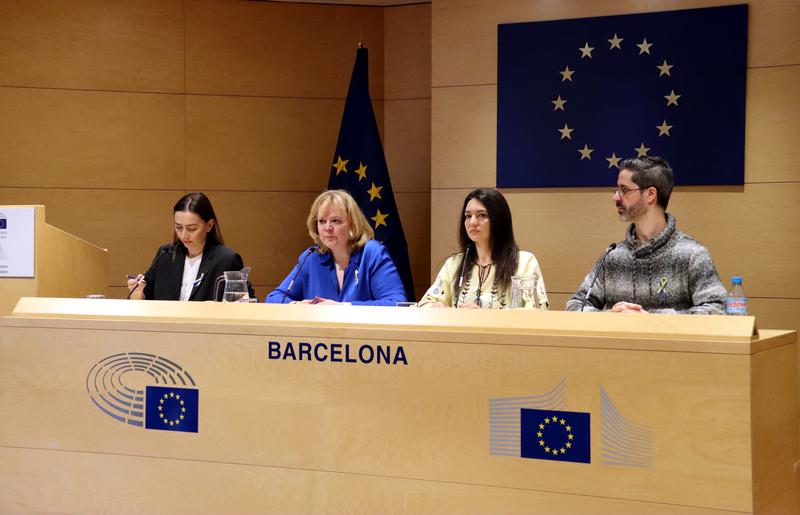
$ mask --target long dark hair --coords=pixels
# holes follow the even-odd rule
[[[215,244],[224,245],[224,242],[218,220],[211,203],[207,196],[203,193],[199,192],[195,192],[186,194],[177,201],[172,212],[190,212],[196,214],[205,222],[213,219],[215,222],[206,237],[206,246],[209,242]],[[180,241],[173,229],[173,246],[174,250],[178,249],[182,244],[179,246]]]
[[[519,250],[514,237],[511,212],[507,202],[503,195],[495,189],[481,188],[469,193],[464,200],[459,219],[458,236],[462,257],[454,277],[455,292],[456,296],[460,294],[458,281],[464,262],[464,255],[467,259],[466,264],[465,279],[470,276],[473,267],[477,262],[477,252],[466,231],[464,213],[470,200],[476,199],[484,205],[488,213],[490,226],[490,244],[493,261],[495,265],[495,280],[499,282],[501,291],[507,290],[511,282],[511,277],[515,274],[518,264],[518,256]],[[472,248],[467,252],[468,247]]]

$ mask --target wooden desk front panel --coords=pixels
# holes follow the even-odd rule
[[[97,322],[85,321],[86,328],[4,327],[0,339],[0,442],[1,446],[75,451],[336,472],[563,493],[749,512],[753,510],[750,440],[750,356],[711,353],[592,349],[590,339],[574,339],[575,347],[563,347],[570,337],[532,336],[530,345],[501,345],[502,334],[477,345],[446,341],[453,335],[443,334],[441,341],[417,342],[383,339],[379,329],[369,341],[315,337],[313,327],[305,338],[272,334],[270,328],[226,326],[227,334],[190,333],[183,324],[165,332],[163,323],[121,322],[116,330],[90,328]],[[178,363],[193,375],[200,393],[198,434],[139,429],[117,422],[97,409],[90,400],[85,379],[93,365],[109,355],[128,352],[152,353]],[[547,394],[562,384],[564,392],[560,410],[591,413],[591,464],[573,463],[491,455],[489,445],[489,399]],[[354,350],[363,344],[402,346],[409,365],[359,364],[268,359],[267,342],[349,343]],[[626,421],[649,427],[652,445],[650,467],[628,467],[605,464],[602,459],[601,386]],[[156,460],[150,474],[162,474]]]

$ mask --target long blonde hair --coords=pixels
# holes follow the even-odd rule
[[[329,190],[320,194],[312,204],[307,220],[307,226],[310,237],[317,246],[317,250],[320,254],[330,251],[324,245],[319,235],[317,224],[317,216],[321,207],[329,203],[342,210],[350,226],[350,243],[348,247],[350,252],[363,247],[370,240],[374,238],[374,232],[352,196],[346,190]]]

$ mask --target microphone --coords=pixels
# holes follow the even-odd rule
[[[130,291],[126,299],[129,300],[132,294],[138,287],[145,275],[150,272],[156,263],[166,251],[171,249],[175,246],[173,244],[169,244],[169,245],[162,247],[159,251],[156,256],[153,260],[140,279],[136,282],[134,286]]]
[[[587,292],[582,303],[581,310],[579,311],[583,312],[585,307],[588,302],[591,291],[604,265],[605,260],[612,250],[613,251],[617,246],[617,243],[611,243],[608,247],[601,260],[600,264]]]
[[[454,301],[454,307],[457,308],[458,306],[458,298],[460,295],[462,285],[466,267],[467,262],[467,258],[472,247],[472,244],[467,244],[462,262],[462,265],[459,277],[456,297]]]
[[[308,257],[317,249],[316,245],[308,248],[297,270],[291,280],[288,286],[281,299],[281,304],[283,304],[289,292],[292,288]]]

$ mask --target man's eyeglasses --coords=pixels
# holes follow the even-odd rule
[[[627,193],[634,191],[643,190],[649,189],[651,187],[633,188],[628,188],[624,186],[620,186],[612,190],[612,194],[616,194],[619,193],[620,197],[623,197],[627,195]]]

